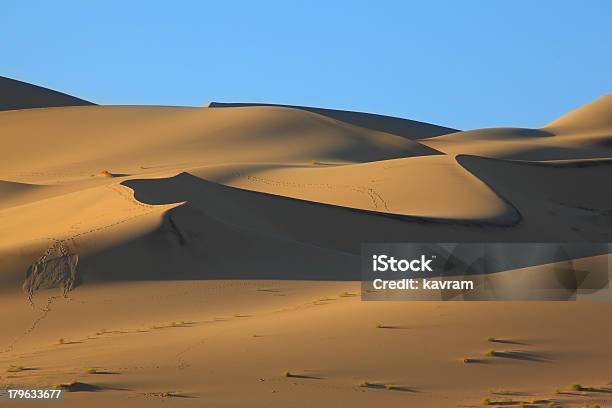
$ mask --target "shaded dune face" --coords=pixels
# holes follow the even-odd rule
[[[93,105],[93,103],[60,92],[0,76],[0,111],[34,108],[44,108],[51,107],[72,106]]]
[[[17,284],[15,264],[36,277],[48,269],[70,277],[74,268],[60,259],[59,266],[40,264],[40,255],[59,245],[66,249],[66,261],[76,257],[82,281],[122,279],[155,279],[173,277],[279,277],[297,258],[302,260],[287,279],[353,279],[361,242],[441,241],[474,242],[484,239],[533,242],[587,240],[605,242],[610,239],[610,193],[592,186],[605,184],[611,173],[606,143],[610,97],[606,97],[541,129],[496,128],[459,132],[449,128],[376,115],[312,108],[238,104],[214,104],[207,108],[124,106],[89,106],[3,112],[0,117],[11,151],[0,163],[0,212],[7,221],[0,225],[0,247],[13,262],[0,263],[0,267],[11,287]],[[25,230],[20,226],[28,220],[49,220],[57,213],[70,214],[64,218],[38,222]],[[11,255],[18,252],[22,241],[29,249],[13,259]],[[595,124],[592,133],[582,131],[590,120]],[[282,256],[274,249],[283,247]]]
[[[366,302],[361,299],[361,244],[405,242],[456,243],[460,245],[437,245],[449,253],[449,278],[459,269],[490,291],[491,298],[454,288],[432,295],[436,300],[531,299],[572,300],[586,289],[596,295],[609,287],[609,277],[588,272],[595,269],[605,271],[612,258],[604,250],[612,237],[612,163],[609,96],[540,129],[501,128],[466,131],[381,115],[303,107],[212,104],[209,108],[149,106],[69,106],[0,111],[0,308],[8,318],[0,320],[0,363],[3,387],[28,389],[56,387],[67,392],[62,404],[67,407],[235,406],[276,407],[302,406],[427,407],[479,406],[484,395],[488,405],[606,405],[612,397],[608,383],[611,333],[606,324],[611,302],[453,302]],[[500,248],[494,263],[485,266],[470,247],[484,241]],[[537,248],[537,243],[585,243],[589,252]],[[9,106],[34,107],[40,100],[19,105],[14,97]],[[504,243],[518,243],[510,253]]]
[[[322,162],[343,163],[364,162],[406,157],[441,154],[434,149],[398,136],[353,126],[309,112],[278,107],[253,107],[222,109],[163,107],[143,107],[95,106],[86,107],[4,112],[1,118],[3,129],[10,137],[9,145],[13,153],[0,166],[1,173],[16,179],[60,181],[68,176],[87,177],[105,170],[115,173],[129,174],[140,173],[144,170],[165,169],[171,170],[185,166],[253,162],[297,163]]]
[[[448,134],[430,138],[418,139],[421,143],[448,154],[465,154],[506,159],[536,161],[590,159],[612,158],[612,95],[606,95],[561,117],[540,129],[508,128],[479,129]]]
[[[458,132],[458,130],[454,129],[422,122],[399,118],[368,113],[310,107],[288,105],[253,103],[232,103],[210,102],[207,106],[211,108],[223,108],[253,106],[277,106],[303,110],[315,113],[347,123],[372,130],[376,130],[404,137],[412,140],[422,138],[433,137],[451,133]]]

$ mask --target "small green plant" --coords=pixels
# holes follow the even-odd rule
[[[497,339],[494,337],[488,337],[487,340],[489,342],[495,342]]]
[[[87,371],[88,374],[97,374],[98,372],[96,368],[88,368]]]
[[[576,383],[571,385],[571,389],[577,391],[581,391],[583,388],[580,384]]]
[[[490,398],[483,398],[482,400],[482,404],[485,405],[491,405],[492,401]]]
[[[363,380],[360,384],[359,386],[362,387],[369,387],[370,385],[370,384],[367,380]]]
[[[491,349],[487,351],[486,355],[490,357],[492,357],[496,356],[497,352],[493,349]]]

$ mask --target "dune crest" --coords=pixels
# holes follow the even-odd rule
[[[205,106],[212,108],[224,108],[254,106],[275,106],[303,110],[311,112],[364,128],[386,132],[407,138],[412,140],[421,138],[432,137],[450,133],[457,132],[458,130],[423,122],[388,116],[369,113],[311,107],[279,104],[251,103],[235,103],[211,102]]]
[[[95,105],[88,101],[56,91],[27,83],[12,79],[0,76],[0,111],[23,109],[55,107]]]
[[[544,128],[559,134],[572,133],[584,133],[605,132],[612,133],[612,93],[599,98],[564,115],[545,126]]]
[[[505,128],[478,129],[417,140],[423,144],[447,154],[464,154],[505,159],[534,161],[588,159],[608,158],[612,156],[612,95],[607,95],[563,116],[540,129]]]
[[[608,403],[612,395],[602,379],[608,380],[612,332],[601,318],[610,313],[610,302],[452,302],[361,302],[363,243],[457,243],[446,258],[473,275],[478,261],[460,258],[462,243],[612,243],[612,146],[609,129],[609,96],[539,129],[499,128],[464,131],[378,115],[315,108],[213,104],[211,108],[152,106],[71,106],[49,109],[23,109],[0,112],[3,146],[0,150],[0,310],[11,319],[0,319],[0,365],[7,368],[1,382],[8,387],[58,387],[67,391],[63,404],[68,407],[126,405],[145,408],[155,405],[285,407],[289,406],[436,407],[474,406],[484,396],[503,405]],[[524,287],[540,283],[547,299],[572,300],[587,280],[589,300],[609,294],[609,277],[585,273],[593,264],[605,271],[612,257],[604,252],[567,259],[563,252],[544,262],[521,248],[519,263],[500,262],[497,269],[481,273],[476,281],[498,299],[525,299]],[[445,300],[475,299],[461,288],[434,295]],[[534,290],[529,299],[543,299]]]

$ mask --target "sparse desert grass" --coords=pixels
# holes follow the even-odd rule
[[[98,372],[96,368],[88,368],[86,372],[89,374],[97,374]]]
[[[168,327],[167,325],[161,324],[154,324],[148,327],[151,329],[160,329]]]
[[[62,389],[67,392],[90,391],[96,391],[101,389],[100,387],[86,383],[77,381],[78,380],[74,380],[70,382],[56,384],[54,387],[57,389]]]
[[[368,387],[370,386],[370,382],[366,380],[364,380],[358,385],[361,387]]]
[[[86,385],[75,380],[72,381],[63,383],[56,384],[55,387],[57,389],[64,390],[68,392],[76,391],[79,387],[79,386]]]
[[[385,387],[388,390],[399,390],[400,388],[400,387],[390,384],[386,384]]]
[[[183,321],[177,322],[178,321],[173,321],[169,323],[153,324],[149,326],[149,329],[160,329],[172,327],[180,327],[189,324]]]
[[[65,344],[66,342],[67,341],[63,338],[59,338],[61,339],[58,339],[58,344]]]
[[[512,404],[513,400],[510,398],[506,398],[496,399],[494,400],[488,397],[486,397],[482,399],[482,404],[485,405],[507,404]]]
[[[494,337],[488,337],[487,340],[489,342],[495,342],[497,339]]]
[[[98,175],[102,177],[112,177],[112,173],[107,170],[103,170],[99,172]]]
[[[20,365],[10,365],[6,370],[6,372],[17,372],[24,371],[25,369],[25,367]]]
[[[571,385],[571,389],[577,391],[581,391],[583,388],[581,384],[576,383]]]
[[[74,381],[56,384],[55,387],[57,389],[62,389],[70,391],[72,389],[73,389],[77,382],[75,379]]]
[[[293,377],[293,374],[289,371],[285,371],[284,376],[287,377]]]
[[[492,357],[496,356],[497,352],[496,350],[492,349],[491,349],[486,352],[486,356]]]

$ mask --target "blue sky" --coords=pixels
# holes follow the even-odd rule
[[[560,115],[612,90],[612,1],[500,1],[217,1],[27,1],[3,0],[0,6],[0,74],[62,91],[103,104],[203,105],[211,100],[297,104],[365,111],[393,115],[464,129],[497,126],[540,127]]]

